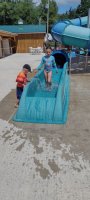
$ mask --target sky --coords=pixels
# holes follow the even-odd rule
[[[58,13],[60,13],[61,14],[66,12],[67,10],[68,12],[71,7],[72,9],[75,8],[80,4],[81,0],[55,0],[58,6]],[[38,5],[40,2],[40,0],[34,0],[34,2]],[[47,1],[48,1],[49,0],[47,0]]]
[[[54,0],[57,2],[58,8],[58,13],[60,13],[60,14],[64,13],[70,9],[70,8],[74,9],[72,8],[78,8],[76,7],[80,4],[81,0]]]

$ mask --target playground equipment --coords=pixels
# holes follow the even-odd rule
[[[13,117],[13,120],[16,121],[26,122],[39,123],[49,123],[62,124],[66,122],[67,118],[68,109],[69,101],[69,76],[67,71],[68,65],[68,57],[66,53],[58,50],[58,51],[53,52],[52,54],[55,58],[56,63],[58,68],[58,73],[56,73],[56,69],[53,69],[52,82],[52,84],[51,89],[46,88],[43,70],[42,68],[26,87],[22,95],[18,109],[16,113]]]
[[[61,21],[57,23],[53,26],[51,31],[52,33],[52,35],[54,39],[55,40],[60,42],[60,41],[65,45],[74,46],[82,48],[88,48],[86,49],[90,48],[90,28],[86,28],[86,27],[88,23],[88,17],[86,16],[87,17],[83,17],[70,20]]]
[[[84,57],[85,69],[86,69],[90,46],[90,10],[89,8],[88,15],[88,16],[76,18],[76,19],[60,21],[53,26],[51,32],[54,40],[55,40],[64,44],[65,45],[73,46],[76,47],[80,47],[80,49],[82,48],[87,49],[85,59]],[[76,53],[72,51],[69,55],[70,61],[70,67],[71,69],[71,64],[74,57],[76,57]],[[79,63],[79,60],[83,59],[82,55],[80,54],[80,59],[77,59]],[[86,27],[88,26],[89,28]],[[81,51],[79,52],[81,53]]]

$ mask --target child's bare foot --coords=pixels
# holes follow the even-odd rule
[[[19,103],[18,101],[15,105],[15,108],[18,108],[19,104]]]
[[[18,104],[14,104],[16,105],[13,107],[18,108]]]

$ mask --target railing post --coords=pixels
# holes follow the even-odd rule
[[[71,70],[72,62],[71,54],[70,56],[69,59],[70,57],[69,62],[69,74],[71,74]]]
[[[88,50],[85,57],[85,71],[88,65]]]

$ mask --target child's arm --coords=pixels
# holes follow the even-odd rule
[[[42,58],[40,65],[36,68],[36,70],[40,70],[43,66],[44,68],[44,59]]]
[[[23,78],[22,77],[18,75],[16,79],[16,82],[23,84],[24,82]]]

